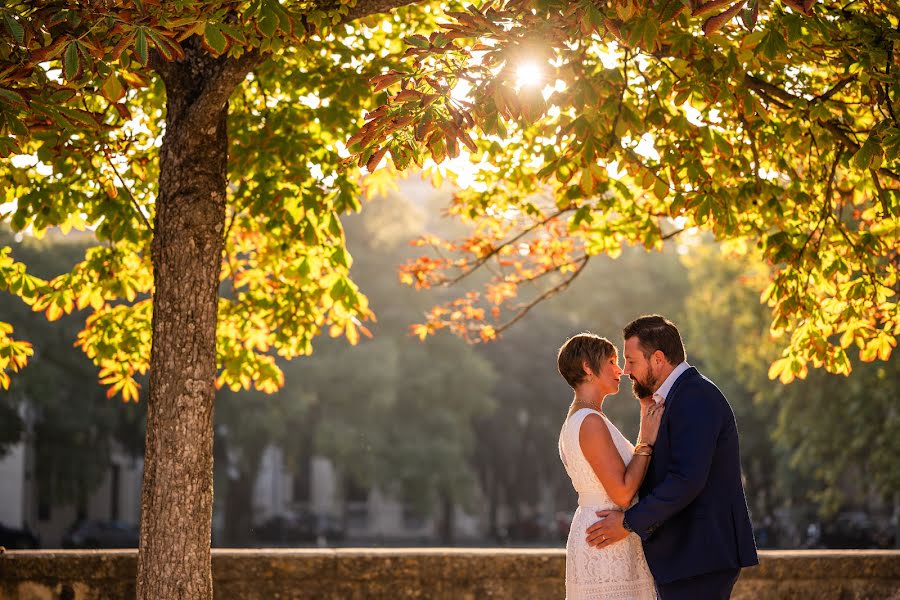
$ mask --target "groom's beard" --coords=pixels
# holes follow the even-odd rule
[[[634,396],[639,399],[645,398],[653,394],[653,390],[637,381],[636,379],[632,378],[632,388]]]
[[[658,378],[650,367],[646,381],[641,382],[635,377],[631,375],[632,383],[632,388],[634,396],[638,399],[646,398],[652,395],[658,386]]]

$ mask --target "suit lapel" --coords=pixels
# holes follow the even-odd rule
[[[676,380],[673,384],[668,395],[666,403],[668,406],[668,401],[674,398],[680,385],[690,378],[699,373],[695,367],[688,367]]]
[[[668,462],[668,455],[660,455],[668,445],[668,430],[666,426],[669,409],[681,384],[700,373],[694,367],[690,367],[676,379],[667,397],[661,422],[659,435],[655,448],[653,457],[651,457],[650,470],[641,487],[642,494],[645,495],[656,485],[662,480],[665,474],[664,470]]]
[[[665,402],[664,411],[662,419],[661,428],[665,422],[669,413],[669,408],[674,400],[680,386],[686,381],[699,373],[695,367],[690,367],[676,379],[669,392]]]

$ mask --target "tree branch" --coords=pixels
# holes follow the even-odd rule
[[[790,93],[772,84],[750,74],[745,74],[745,82],[748,88],[752,89],[768,100],[787,110],[799,108],[799,102],[806,102],[806,100]],[[834,119],[816,121],[819,125],[831,133],[854,152],[859,150],[860,144],[851,138],[841,123]],[[900,182],[900,174],[883,167],[878,169],[878,173]],[[846,79],[816,99],[822,100],[824,96],[836,94],[836,90],[850,82]],[[810,111],[804,110],[808,118]]]
[[[526,304],[520,307],[518,313],[512,318],[495,329],[497,336],[520,320],[534,307],[545,300],[567,289],[572,283],[581,273],[588,263],[591,257],[589,255],[585,255],[576,261],[581,263],[572,274],[572,275],[557,285],[549,289]]]
[[[828,100],[852,82],[857,79],[857,75],[854,74],[842,80],[830,89],[814,98],[813,101],[821,101]]]
[[[504,248],[516,242],[526,235],[532,232],[565,213],[574,210],[574,208],[564,208],[548,216],[543,220],[532,225],[521,232],[509,240],[501,244],[494,248],[487,254],[478,259],[475,263],[455,278],[444,282],[443,285],[448,286],[455,284],[466,277],[486,263],[489,259],[496,255]]]
[[[152,234],[154,230],[147,216],[143,212],[140,205],[133,195],[129,187],[115,166],[105,147],[104,146],[103,151],[104,157],[108,165],[113,171],[129,198],[135,210],[142,220],[147,228]]]
[[[358,2],[356,6],[352,7],[343,22],[350,22],[377,13],[384,13],[402,7],[421,2],[423,0],[365,0]],[[334,4],[334,1],[322,3],[325,4]]]
[[[203,128],[212,124],[236,88],[252,70],[261,64],[266,58],[254,49],[245,53],[238,58],[223,56],[216,59],[215,73],[209,78],[199,96],[192,104],[185,116],[186,121],[193,125],[189,126]]]

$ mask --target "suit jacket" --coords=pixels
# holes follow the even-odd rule
[[[691,367],[676,380],[668,394],[659,432],[647,474],[639,490],[639,502],[625,512],[626,521],[641,538],[648,564],[658,585],[720,570],[758,565],[757,552],[742,483],[738,435],[734,414],[725,397],[713,383]]]

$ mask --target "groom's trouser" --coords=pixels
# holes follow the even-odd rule
[[[657,589],[661,600],[728,600],[740,573],[740,569],[728,569],[675,581],[668,584],[658,585]]]

